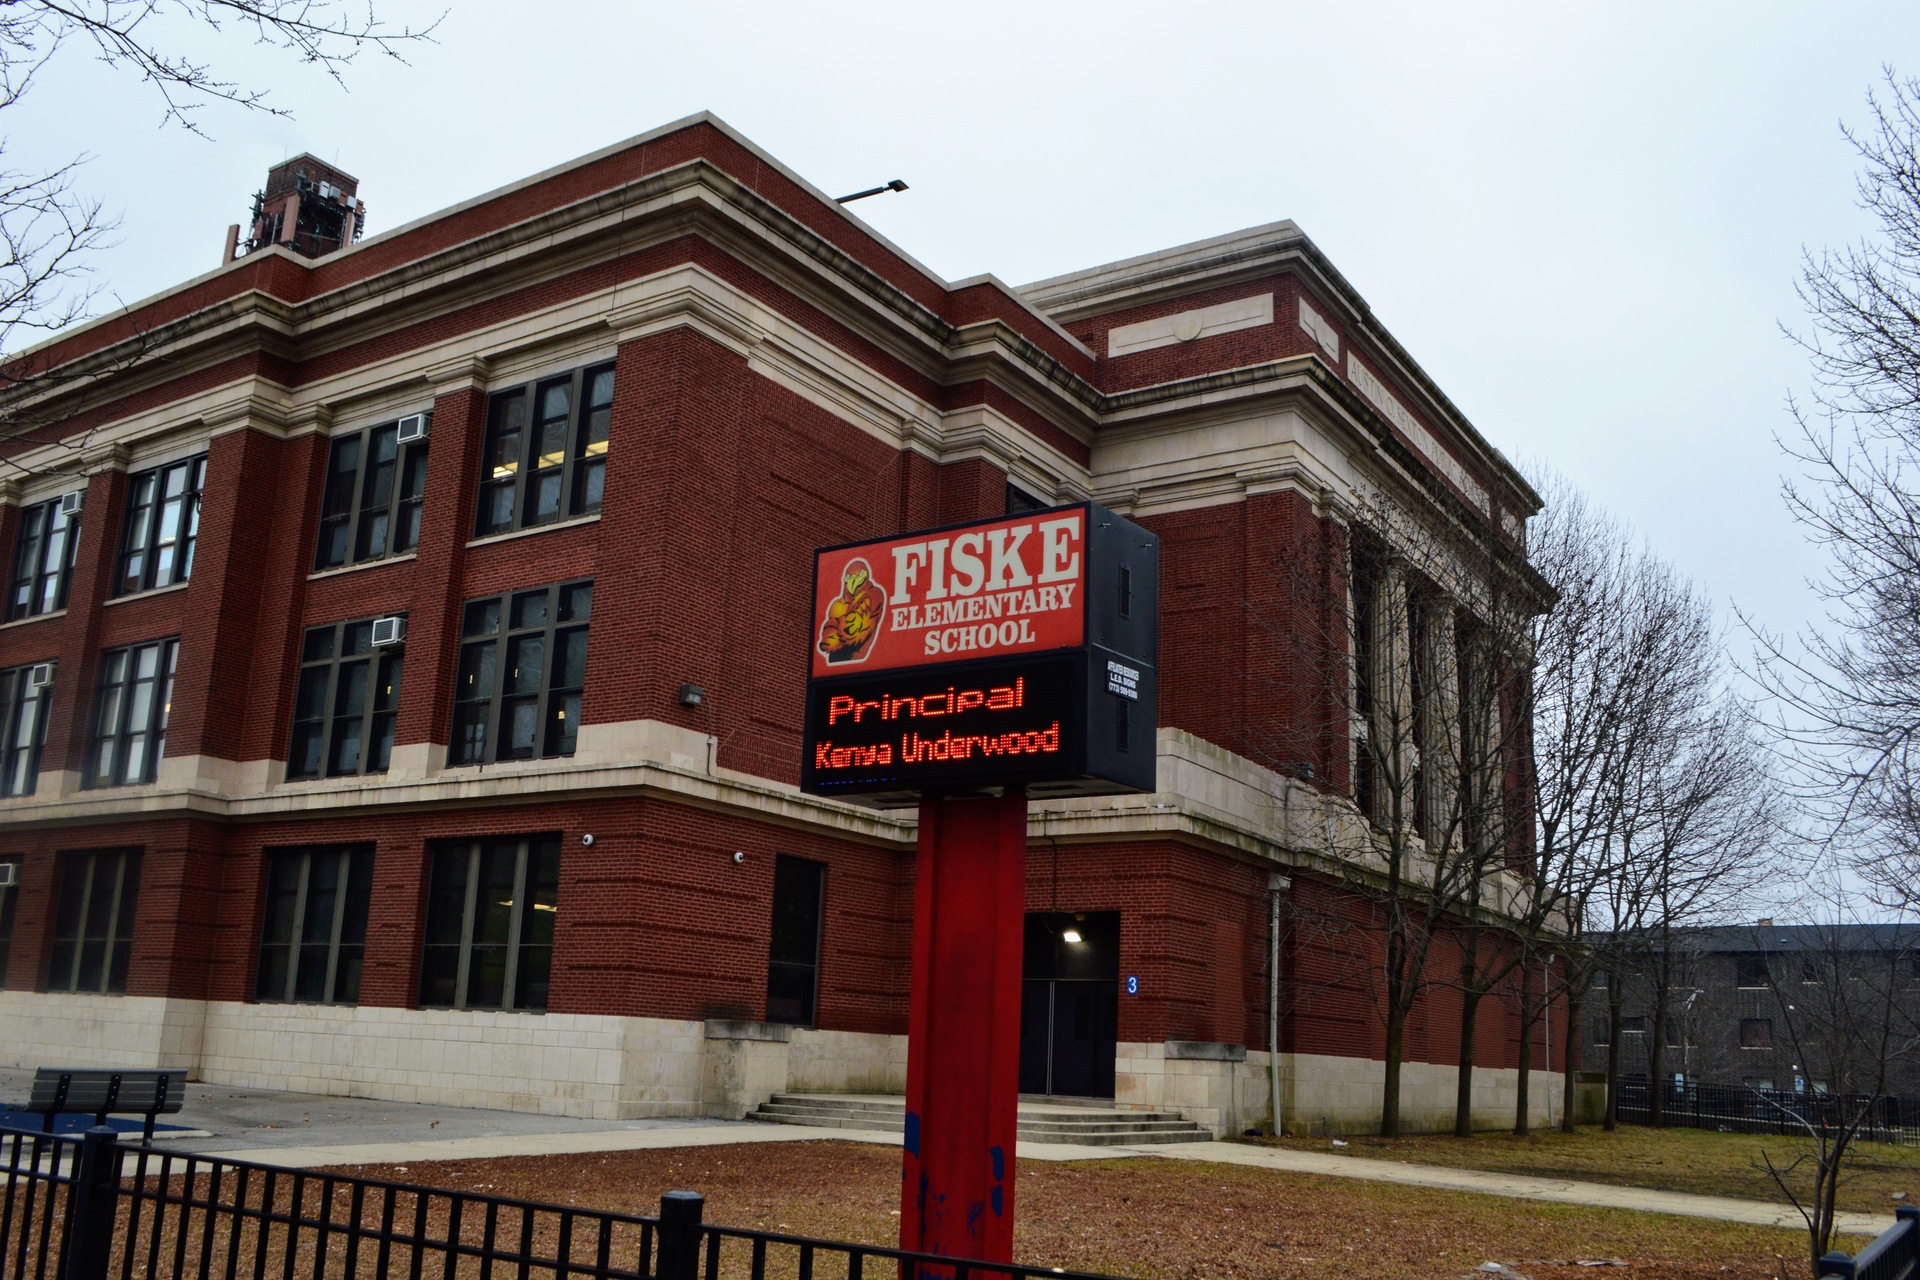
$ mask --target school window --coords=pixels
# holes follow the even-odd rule
[[[450,764],[461,765],[573,755],[582,709],[592,582],[580,581],[470,601],[463,613],[463,638],[456,686]]]
[[[182,583],[190,578],[195,548],[206,459],[203,455],[133,475],[130,482],[116,594],[126,594]]]
[[[1007,515],[1021,515],[1046,510],[1049,504],[1011,482],[1005,487],[1005,511]]]
[[[1598,1045],[1608,1045],[1611,1039],[1608,1019],[1603,1016],[1594,1018],[1591,1022],[1590,1027],[1591,1043]]]
[[[320,571],[414,551],[418,543],[426,481],[427,441],[423,436],[404,442],[399,439],[401,422],[392,422],[333,439],[330,447],[314,568]]]
[[[393,745],[403,661],[398,645],[375,645],[373,619],[310,627],[304,635],[287,772],[289,780],[385,773]]]
[[[0,671],[0,796],[22,796],[32,794],[36,786],[40,757],[46,735],[51,702],[52,685],[35,682],[52,671],[51,664],[34,664]]]
[[[57,611],[66,608],[70,574],[78,544],[80,513],[65,514],[61,498],[23,508],[20,517],[14,565],[5,615],[7,621]]]
[[[86,778],[89,788],[152,783],[163,754],[177,654],[177,639],[168,639],[105,652],[101,662],[96,715]]]
[[[1683,1047],[1685,1042],[1684,1029],[1680,1018],[1670,1016],[1665,1019],[1664,1043],[1666,1047],[1673,1048]]]
[[[332,1003],[352,1004],[358,1002],[372,875],[373,850],[370,845],[278,851],[269,854],[263,928],[254,999],[263,1002]]]
[[[1740,1020],[1740,1043],[1742,1048],[1759,1049],[1767,1049],[1772,1047],[1772,1027],[1770,1018],[1748,1018]]]
[[[18,895],[18,886],[23,864],[21,858],[0,859],[0,986],[5,983]]]
[[[601,509],[614,382],[614,367],[610,362],[496,393],[490,397],[474,536],[485,536],[595,513]]]
[[[420,994],[421,1007],[542,1011],[547,1008],[558,881],[559,835],[439,844],[433,849]]]
[[[46,986],[48,991],[117,995],[125,993],[141,868],[141,855],[137,850],[64,854],[60,858],[60,890]]]
[[[811,1027],[815,1023],[824,866],[817,862],[781,855],[775,861],[766,1021]]]
[[[1741,988],[1766,988],[1769,984],[1769,971],[1767,957],[1763,954],[1743,954],[1734,956],[1736,985]]]
[[[1647,1031],[1648,1019],[1644,1016],[1622,1016],[1621,1021],[1621,1031],[1623,1035],[1633,1035],[1644,1036]]]

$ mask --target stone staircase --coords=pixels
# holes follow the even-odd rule
[[[1019,1102],[1017,1138],[1022,1142],[1106,1146],[1132,1146],[1213,1140],[1212,1133],[1175,1112],[1120,1110],[1096,1101],[1024,1098]],[[778,1093],[746,1117],[751,1120],[818,1127],[900,1133],[904,1127],[904,1100],[897,1095],[851,1095]]]

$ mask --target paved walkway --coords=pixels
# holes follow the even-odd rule
[[[757,1143],[833,1140],[898,1146],[898,1133],[686,1118],[631,1121],[605,1121],[194,1084],[181,1115],[167,1118],[187,1129],[166,1139],[161,1149],[202,1153],[287,1167],[363,1164],[404,1165],[423,1162]],[[1018,1159],[1072,1161],[1160,1157],[1489,1194],[1543,1202],[1600,1206],[1797,1229],[1803,1226],[1794,1211],[1778,1204],[1529,1176],[1448,1168],[1289,1148],[1272,1148],[1229,1142],[1199,1142],[1133,1147],[1019,1143]],[[1871,1237],[1892,1224],[1892,1217],[1842,1213],[1840,1230]],[[25,1099],[32,1072],[0,1068],[0,1101]]]

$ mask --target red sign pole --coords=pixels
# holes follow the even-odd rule
[[[987,1261],[1012,1261],[1027,811],[1024,794],[998,798],[922,799],[919,817],[900,1240],[905,1250]]]

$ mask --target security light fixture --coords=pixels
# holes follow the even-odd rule
[[[1076,928],[1069,927],[1063,931],[1062,936],[1063,941],[1070,944],[1078,944],[1082,942],[1083,938],[1080,932]]]
[[[690,683],[685,683],[679,689],[679,701],[682,706],[696,708],[703,706],[706,699],[706,692],[702,686]]]
[[[881,186],[863,190],[846,196],[836,198],[836,203],[843,205],[854,201],[889,192],[899,192],[909,190],[908,185],[902,180],[896,178]]]

